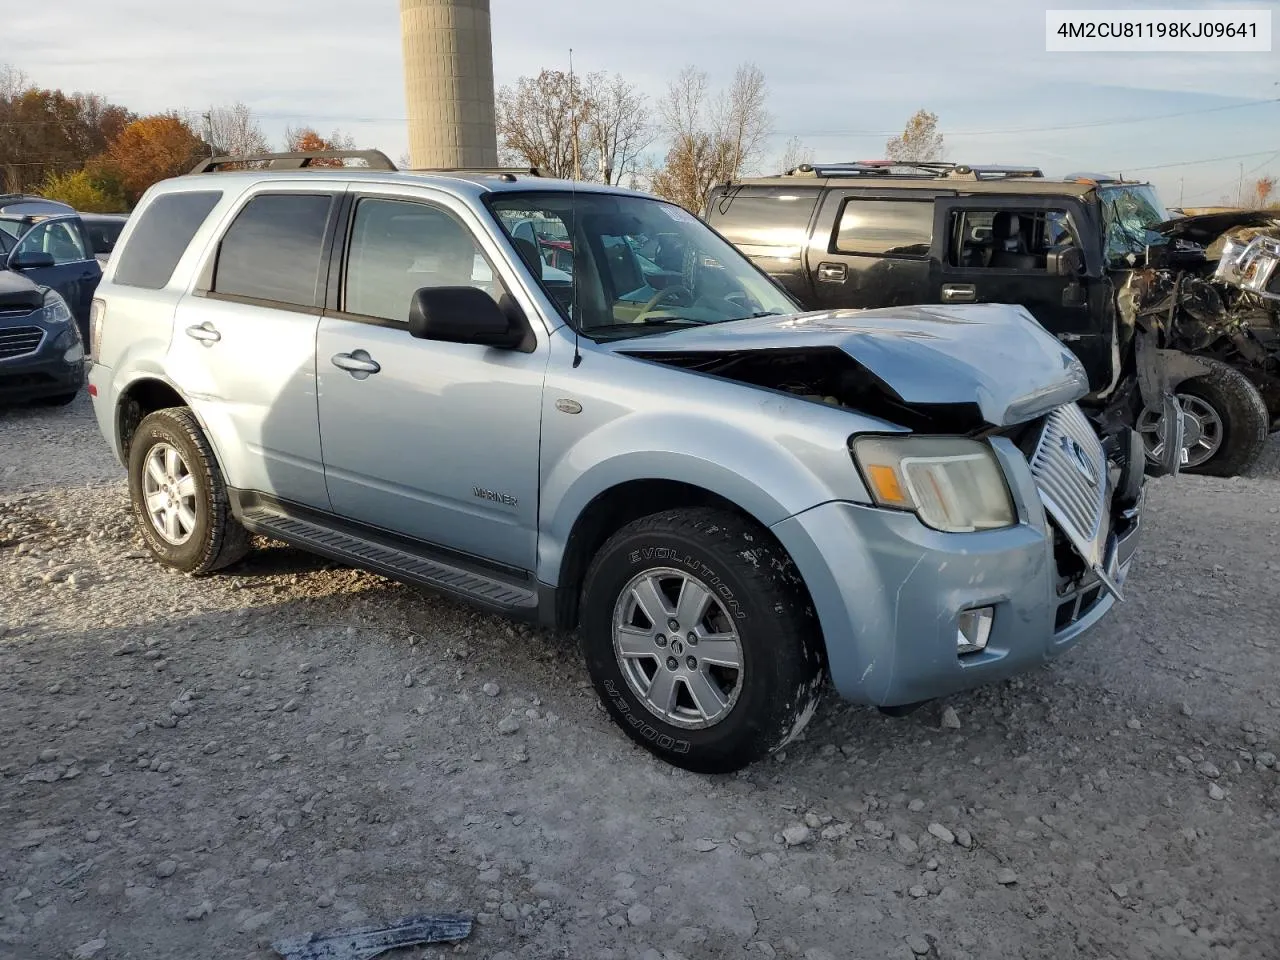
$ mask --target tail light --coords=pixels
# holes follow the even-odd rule
[[[97,362],[99,354],[103,321],[105,317],[106,305],[104,300],[94,299],[91,304],[90,319],[90,336],[89,353],[91,362]]]

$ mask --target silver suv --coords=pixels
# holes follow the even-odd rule
[[[101,429],[124,465],[141,533],[158,561],[187,574],[206,574],[239,560],[255,533],[544,624],[578,631],[591,677],[606,707],[628,735],[669,762],[697,771],[732,771],[788,743],[807,724],[828,676],[842,697],[894,711],[1034,667],[1071,646],[1115,605],[1135,548],[1143,491],[1142,441],[1128,429],[1099,438],[1073,402],[1089,389],[1081,364],[1019,306],[926,307],[800,314],[786,293],[697,217],[648,195],[506,172],[402,173],[377,153],[364,169],[311,165],[319,154],[267,158],[268,169],[219,171],[216,160],[149,190],[126,227],[93,305],[91,391]]]

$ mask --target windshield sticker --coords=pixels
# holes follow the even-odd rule
[[[697,222],[695,217],[684,209],[677,206],[662,203],[661,208],[666,214],[670,218],[678,222],[685,223],[693,223]]]

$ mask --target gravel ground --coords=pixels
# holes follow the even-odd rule
[[[110,457],[83,398],[69,409],[0,411],[0,958],[260,958],[273,937],[436,911],[472,911],[479,921],[465,946],[407,950],[406,957],[565,958],[1054,958],[1274,958],[1280,955],[1280,686],[1280,600],[1280,442],[1250,478],[1154,482],[1145,545],[1126,603],[1088,643],[1048,669],[893,720],[828,698],[804,737],[783,756],[730,778],[706,778],[672,770],[631,745],[600,710],[571,641],[273,545],[225,575],[191,581],[149,562],[132,532],[121,470]]]

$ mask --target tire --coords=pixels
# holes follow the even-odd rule
[[[1208,373],[1182,382],[1176,389],[1176,395],[1196,421],[1207,425],[1209,429],[1221,431],[1212,454],[1201,462],[1184,465],[1181,472],[1222,477],[1235,477],[1253,464],[1261,453],[1267,441],[1271,420],[1265,403],[1256,387],[1244,374],[1223,362],[1201,357],[1200,361],[1210,368]],[[1148,427],[1157,421],[1149,410],[1143,414],[1140,425]],[[1143,429],[1143,437],[1150,457],[1152,446],[1150,429]]]
[[[38,398],[31,401],[32,405],[46,407],[59,407],[68,405],[74,401],[79,396],[78,391],[68,393],[49,396]]]
[[[190,575],[205,575],[240,560],[249,551],[249,535],[232,514],[224,481],[209,443],[192,412],[183,406],[159,410],[142,419],[134,435],[128,458],[129,492],[135,518],[150,552],[163,564]],[[165,524],[154,519],[148,506],[148,491],[166,478],[148,475],[149,463],[166,460],[170,450],[176,455],[179,469],[168,469],[168,479],[179,479],[166,485],[173,495],[158,490],[155,495],[184,510],[166,510],[165,517],[175,517],[175,526],[167,529]]]
[[[804,728],[816,708],[826,673],[820,631],[807,593],[792,562],[764,528],[730,511],[699,508],[659,513],[633,522],[614,535],[594,557],[583,584],[580,638],[592,682],[611,716],[631,739],[673,765],[700,773],[731,773],[785,746]],[[705,616],[680,609],[681,582],[696,584],[708,597]],[[655,686],[674,689],[674,698],[652,697],[672,707],[662,716],[644,699]],[[645,624],[664,615],[681,617],[680,628],[668,636]],[[615,620],[632,631],[627,638],[633,655],[624,657],[615,647]],[[644,594],[664,608],[657,618],[648,617],[637,597]],[[713,650],[720,663],[711,665],[696,658]],[[706,680],[714,685],[719,695],[707,696]],[[655,576],[658,594],[644,592]],[[701,707],[693,695],[695,685],[701,691]],[[724,666],[737,658],[739,669]]]

